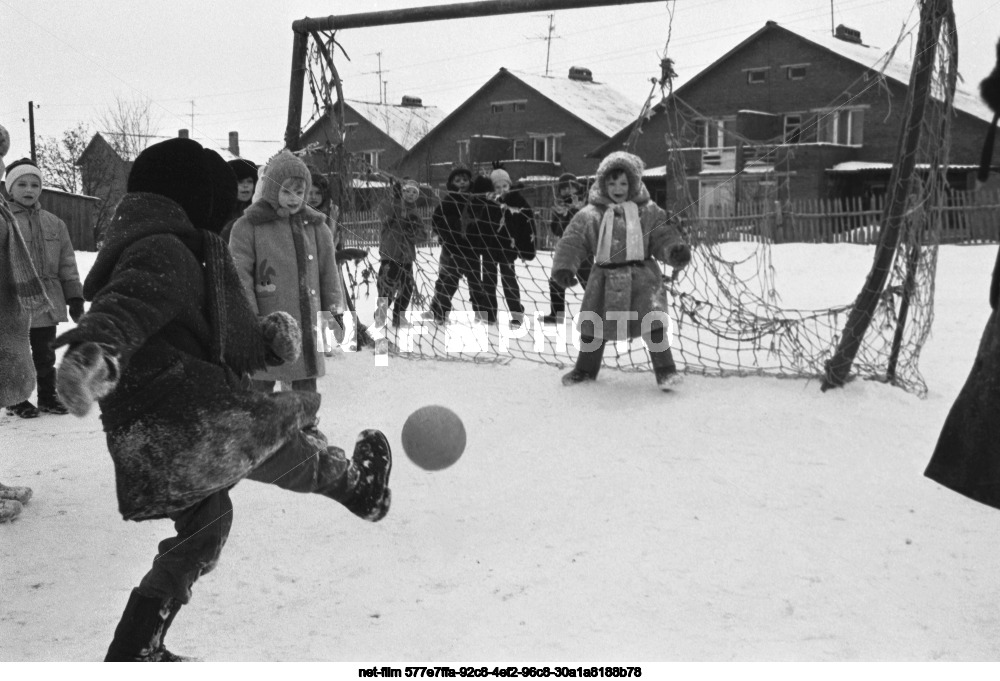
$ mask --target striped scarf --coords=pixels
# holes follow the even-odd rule
[[[0,218],[9,224],[10,237],[8,241],[8,252],[4,256],[11,275],[19,306],[24,312],[32,312],[41,308],[54,309],[53,304],[46,294],[43,285],[33,264],[26,244],[20,231],[17,221],[4,200],[0,198]]]
[[[605,211],[603,215],[599,233],[596,257],[596,263],[600,265],[610,263],[612,256],[611,250],[613,238],[613,228],[616,215],[624,214],[626,233],[626,261],[640,261],[646,258],[642,231],[637,204],[631,201],[626,202],[609,206]]]

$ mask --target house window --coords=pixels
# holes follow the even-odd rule
[[[747,69],[747,82],[750,84],[762,84],[766,82],[767,78],[767,68],[762,69]]]
[[[516,160],[522,160],[526,158],[526,141],[523,139],[516,139],[513,143],[513,158]]]
[[[561,148],[563,135],[532,135],[530,138],[532,145],[532,160],[541,161],[545,161],[553,163],[561,163],[562,157],[562,152]]]
[[[805,65],[791,65],[786,67],[786,75],[789,80],[800,80],[806,78],[807,66]]]
[[[802,116],[798,114],[790,114],[784,116],[784,126],[783,139],[786,144],[797,144],[801,142],[802,126]]]
[[[490,103],[491,113],[496,114],[501,113],[506,110],[517,112],[522,112],[526,110],[526,100],[505,100],[503,101],[495,101]]]
[[[818,141],[823,143],[853,146],[861,146],[863,142],[863,131],[864,109],[835,109],[819,113],[818,123]]]
[[[731,125],[735,121],[723,119],[700,119],[696,124],[697,146],[704,148],[718,148],[726,146],[726,131],[727,125]]]
[[[360,152],[361,159],[369,167],[371,171],[375,171],[379,169],[380,150],[371,150],[369,151],[364,151]]]
[[[470,154],[469,153],[469,140],[460,140],[457,142],[458,148],[458,162],[463,163],[468,163]]]

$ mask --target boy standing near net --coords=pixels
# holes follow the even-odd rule
[[[469,237],[474,235],[474,217],[470,192],[472,173],[465,165],[457,165],[450,173],[446,183],[448,192],[432,215],[432,223],[441,244],[438,279],[435,284],[435,291],[430,310],[433,320],[441,324],[446,323],[452,307],[452,300],[457,292],[460,279],[465,278],[468,283],[470,302],[474,312],[484,312],[483,289],[481,281],[478,252]]]
[[[597,379],[606,342],[642,337],[648,347],[658,387],[666,392],[681,381],[667,339],[666,293],[657,259],[679,270],[687,265],[691,257],[690,250],[662,208],[653,203],[641,179],[645,164],[638,156],[625,152],[614,152],[601,161],[585,207],[575,215],[555,250],[551,279],[563,289],[575,285],[581,265],[592,257],[595,265],[584,292],[579,325],[581,346],[575,368],[563,377],[564,386]]]
[[[28,158],[13,162],[7,169],[6,188],[12,200],[10,208],[16,220],[36,271],[41,279],[47,296],[52,303],[32,310],[30,344],[37,380],[38,407],[26,400],[7,408],[7,412],[25,418],[35,417],[40,412],[58,415],[68,414],[67,409],[57,400],[55,381],[55,352],[52,347],[58,324],[67,321],[67,305],[71,320],[78,322],[84,312],[82,285],[78,272],[74,248],[65,223],[53,214],[41,208],[39,204],[43,184],[41,172]]]
[[[559,177],[557,194],[553,205],[550,226],[550,233],[558,238],[562,237],[571,220],[586,203],[580,198],[580,187],[577,177],[570,173],[565,173]],[[549,282],[550,304],[550,313],[542,318],[542,322],[546,324],[555,324],[561,322],[565,315],[566,307],[565,289],[558,286],[551,278]],[[592,265],[592,260],[587,260],[581,263],[576,275],[582,287],[586,288]]]
[[[405,314],[415,289],[414,264],[416,257],[416,245],[424,236],[425,230],[423,222],[416,208],[420,192],[417,181],[405,177],[397,192],[393,190],[387,204],[380,205],[381,228],[379,249],[380,263],[377,281],[378,294],[380,298],[385,298],[392,307],[392,324],[397,327],[407,325]]]

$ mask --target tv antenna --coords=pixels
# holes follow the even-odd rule
[[[554,37],[558,38],[561,36],[553,36],[554,28],[554,14],[548,14],[549,24],[547,35],[543,36],[534,36],[528,39],[539,40],[544,40],[547,42],[546,57],[545,76],[549,75],[550,67],[550,62],[551,44]]]

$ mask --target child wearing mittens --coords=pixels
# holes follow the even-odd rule
[[[599,371],[606,342],[642,337],[649,350],[657,384],[665,392],[681,382],[667,339],[666,295],[657,259],[679,270],[687,265],[691,257],[690,250],[662,208],[653,203],[641,179],[645,164],[638,156],[625,152],[614,152],[601,161],[585,207],[574,216],[555,249],[551,278],[556,285],[564,289],[576,284],[578,270],[590,258],[595,262],[583,296],[580,318],[581,347],[575,368],[562,379],[565,386],[595,380]]]
[[[297,361],[261,371],[253,376],[254,384],[261,391],[272,392],[277,381],[294,390],[316,391],[316,378],[325,375],[324,349],[319,340],[321,313],[328,312],[335,316],[343,314],[344,306],[332,233],[326,223],[326,216],[306,205],[311,183],[311,174],[305,163],[288,151],[282,151],[269,161],[260,179],[262,197],[251,205],[233,227],[229,243],[233,258],[252,307],[261,317],[277,310],[293,315],[302,330],[302,353]]]

